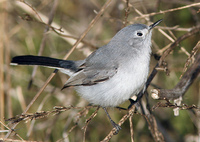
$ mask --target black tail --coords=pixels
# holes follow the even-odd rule
[[[75,71],[77,70],[77,68],[74,61],[66,60],[57,59],[43,56],[23,55],[25,56],[17,56],[12,59],[11,64],[16,65],[37,65],[50,67],[59,68],[64,68],[69,69]]]

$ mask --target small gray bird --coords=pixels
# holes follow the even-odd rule
[[[160,20],[149,26],[142,24],[136,24],[130,25],[122,29],[113,37],[109,43],[95,51],[84,60],[74,61],[68,60],[64,60],[41,56],[31,56],[33,55],[18,56],[14,57],[11,62],[12,65],[39,65],[58,69],[62,72],[70,76],[70,77],[64,85],[63,89],[73,85],[79,95],[85,99],[92,104],[101,106],[105,111],[109,118],[112,124],[116,129],[116,135],[121,128],[121,127],[116,124],[110,117],[105,107],[115,107],[132,97],[137,98],[137,95],[140,91],[145,90],[145,85],[149,71],[149,67],[151,50],[151,41],[152,29],[163,20]]]

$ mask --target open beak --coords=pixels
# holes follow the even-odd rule
[[[149,30],[153,29],[153,28],[159,24],[159,23],[163,21],[163,19],[161,19],[151,25],[149,26]]]

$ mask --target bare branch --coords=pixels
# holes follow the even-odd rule
[[[84,135],[83,142],[85,142],[86,131],[89,123],[90,123],[92,119],[96,116],[98,111],[100,107],[99,105],[97,108],[92,114],[86,121],[85,123],[87,124],[82,128],[84,131]]]
[[[200,71],[200,54],[198,54],[198,55],[195,62],[194,63],[187,71],[182,77],[181,79],[176,86],[172,89],[153,89],[152,92],[152,98],[157,99],[164,99],[173,100],[183,96],[187,90],[193,82],[198,75],[199,75]]]
[[[175,11],[184,9],[196,6],[200,5],[200,3],[192,3],[192,4],[180,7],[166,10],[165,11],[155,12],[147,14],[141,15],[143,16],[135,17],[134,20],[136,20],[142,18],[144,18],[156,15],[161,14],[165,14],[166,13]]]
[[[126,0],[126,6],[125,11],[125,15],[123,25],[124,23],[123,27],[125,27],[127,25],[128,21],[126,20],[128,20],[128,16],[130,12],[130,9],[129,0]]]
[[[181,110],[192,110],[190,109],[200,110],[200,107],[195,106],[197,105],[192,105],[190,106],[186,104],[179,105],[175,104],[173,104],[168,100],[166,98],[166,102],[165,103],[159,102],[155,105],[152,107],[152,111],[153,111],[158,108],[160,107],[167,108],[174,108],[172,109],[177,108],[179,108]]]
[[[134,142],[134,133],[133,126],[132,117],[134,116],[130,116],[129,119],[130,127],[131,141],[132,142]]]
[[[164,142],[165,141],[163,135],[158,129],[157,123],[155,117],[151,114],[147,115],[146,113],[145,117],[148,123],[150,131],[151,131],[151,134],[156,142]]]
[[[190,64],[194,62],[194,57],[199,49],[200,47],[200,40],[193,49],[186,62],[184,67],[183,72],[180,78],[182,77],[183,73],[185,73],[185,72]]]

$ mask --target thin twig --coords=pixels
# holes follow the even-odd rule
[[[10,131],[14,131],[15,130],[11,129],[1,121],[0,120],[0,124],[6,128]],[[19,139],[23,141],[23,139],[20,135],[15,132],[15,134]],[[1,139],[0,138],[0,140],[1,140]]]
[[[69,135],[78,125],[77,123],[72,127],[71,128],[68,132],[67,136],[66,136],[63,138],[56,141],[57,142],[63,142],[65,138],[66,139]]]
[[[125,15],[123,25],[124,28],[127,24],[128,22],[128,16],[130,12],[129,1],[130,0],[126,0],[126,2]]]
[[[185,63],[182,75],[181,74],[180,79],[183,75],[183,73],[185,73],[188,68],[189,64],[193,62],[191,61],[194,60],[194,56],[195,56],[200,47],[200,40],[193,49],[191,53],[186,61],[186,63]]]
[[[97,114],[98,111],[100,107],[99,105],[97,108],[92,114],[86,121],[86,125],[82,128],[84,131],[84,133],[83,142],[85,142],[86,132],[88,125],[91,121]]]
[[[57,31],[57,29],[55,29],[52,25],[51,29],[57,34],[62,37],[70,38],[73,39],[78,40],[78,37],[73,36],[69,35],[63,34]],[[99,48],[95,46],[87,41],[83,40],[81,42],[86,45],[92,48],[96,49]]]
[[[175,104],[172,104],[169,100],[165,99],[166,102],[165,103],[159,102],[155,105],[153,106],[151,110],[154,111],[158,108],[160,107],[163,108],[174,108],[172,109],[177,108],[179,108],[181,110],[189,110],[193,109],[199,111],[200,111],[200,107],[195,105],[194,104],[190,106],[186,104],[179,105]]]
[[[146,113],[145,117],[148,123],[150,131],[151,131],[151,134],[156,142],[165,142],[163,135],[158,129],[157,123],[155,118],[152,114],[148,114],[148,116]]]
[[[24,10],[25,12],[26,10],[26,17],[22,18],[24,17],[21,18],[28,21],[32,21],[35,22],[40,23],[46,26],[50,26],[48,27],[54,30],[57,30],[57,32],[64,33],[68,35],[71,35],[66,29],[62,28],[60,28],[61,26],[55,22],[51,22],[53,23],[50,25],[46,24],[48,23],[48,20],[47,16],[46,16],[43,14],[37,11],[38,14],[41,18],[42,19],[44,20],[42,22],[39,17],[38,19],[38,16],[35,16],[35,12],[26,5],[25,6],[22,4],[26,4],[18,1],[14,1],[16,6],[17,6]],[[76,40],[75,40],[72,38],[66,38],[62,36],[59,36],[64,40],[68,42],[68,43],[72,45],[74,44]],[[35,18],[38,20],[35,20],[29,15],[30,14]],[[29,14],[27,14],[28,12]]]
[[[38,142],[40,141],[36,141],[30,140],[32,141],[26,140],[20,140],[10,139],[4,138],[0,138],[0,142]]]
[[[34,6],[32,6],[24,0],[20,0],[20,2],[24,3],[26,5],[30,8],[32,9],[32,10],[37,16],[41,22],[44,22],[40,16],[40,14],[38,14],[38,12],[32,7]]]
[[[175,11],[184,9],[196,6],[200,5],[200,3],[194,3],[189,5],[188,5],[176,8],[170,9],[163,11],[158,12],[154,12],[147,14],[141,15],[143,16],[135,17],[134,20],[135,20],[148,17],[153,16],[160,14],[165,14],[166,13]]]
[[[42,108],[47,100],[50,96],[50,93],[48,96],[47,94],[40,104],[37,110],[37,112],[42,111]],[[33,127],[35,123],[35,121],[32,121],[27,133],[26,136],[29,137],[33,129]]]
[[[129,118],[130,128],[130,132],[131,142],[134,142],[134,135],[133,124],[132,119],[133,115],[132,114]]]
[[[82,40],[94,25],[98,20],[101,16],[105,10],[111,2],[113,0],[107,0],[107,2],[103,5],[101,9],[96,16],[90,23],[87,29],[83,32],[79,38],[75,43],[71,49],[65,56],[63,59],[65,60],[70,56],[68,55],[72,55],[71,54]]]

